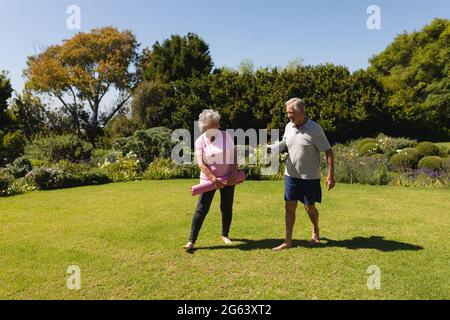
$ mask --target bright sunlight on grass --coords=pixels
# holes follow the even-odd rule
[[[310,224],[305,213],[299,212],[295,232],[296,248],[275,254],[270,249],[281,242],[284,235],[283,181],[249,181],[237,188],[231,237],[235,246],[227,247],[220,242],[220,218],[217,194],[198,241],[196,251],[190,255],[181,249],[187,239],[197,198],[190,196],[189,188],[196,180],[172,180],[123,183],[46,192],[34,192],[19,196],[0,199],[0,299],[279,299],[450,299],[449,269],[450,255],[449,223],[450,197],[448,190],[395,187],[384,187],[340,184],[331,192],[324,191],[324,202],[320,207],[323,244],[317,247],[309,246]],[[81,270],[82,288],[78,292],[67,289],[67,267],[77,264]],[[381,268],[381,290],[369,290],[367,286],[367,270],[372,264]]]

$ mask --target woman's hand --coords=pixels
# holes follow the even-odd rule
[[[221,181],[216,178],[215,177],[212,181],[217,189],[223,189],[226,185],[225,183]]]
[[[226,181],[227,182],[225,182],[227,186],[231,186],[236,185],[236,180],[238,173],[237,171],[233,171],[231,175]]]

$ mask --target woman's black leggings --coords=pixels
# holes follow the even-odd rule
[[[197,239],[198,235],[206,216],[209,211],[213,198],[215,194],[216,190],[212,190],[214,191],[207,192],[200,195],[192,222],[191,232],[189,240],[194,243]],[[222,214],[222,236],[228,237],[229,232],[232,220],[232,212],[233,208],[234,194],[235,186],[227,186],[220,190],[221,200],[220,206]]]

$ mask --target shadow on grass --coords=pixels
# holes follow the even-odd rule
[[[412,244],[385,239],[384,237],[378,236],[373,236],[369,237],[355,237],[351,239],[343,240],[334,240],[326,238],[322,238],[322,242],[319,244],[313,244],[306,240],[293,240],[293,247],[301,247],[315,249],[322,248],[337,247],[346,248],[351,250],[362,249],[372,249],[385,252],[400,251],[415,251],[422,250],[423,247]],[[202,247],[195,248],[194,251],[199,250],[209,250],[232,249],[247,251],[259,249],[271,249],[281,244],[284,240],[275,239],[251,240],[247,239],[232,239],[236,243],[230,246],[222,245],[218,246]]]

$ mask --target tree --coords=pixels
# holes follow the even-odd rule
[[[0,74],[0,131],[4,130],[11,125],[12,120],[10,114],[8,110],[8,100],[11,98],[13,91],[8,74],[3,70]]]
[[[381,53],[371,58],[369,70],[374,72],[383,84],[389,96],[387,104],[393,115],[395,123],[395,132],[389,133],[412,136],[422,139],[448,139],[450,135],[450,125],[448,118],[450,111],[450,19],[436,19],[429,25],[425,26],[422,30],[408,34],[404,33],[396,37],[392,43]]]
[[[49,127],[48,114],[45,104],[44,105],[39,97],[32,95],[32,93],[28,91],[24,91],[23,93],[16,96],[10,106],[10,111],[15,120],[15,128],[23,132],[28,141],[31,141],[33,137],[39,133],[51,128]]]
[[[133,94],[133,99],[131,103],[133,118],[136,122],[142,124],[145,128],[149,128],[157,126],[169,126],[171,111],[164,106],[163,101],[172,95],[172,87],[168,84],[155,79],[154,81],[144,81],[137,87]],[[167,123],[163,122],[167,119]]]
[[[144,70],[143,75],[145,80],[153,80],[158,79],[166,82],[195,77],[199,77],[202,75],[208,74],[212,71],[213,63],[210,54],[208,44],[197,35],[189,32],[186,36],[172,35],[170,39],[165,40],[162,44],[156,42],[151,49],[145,49],[141,63]]]
[[[138,56],[137,52],[138,44],[134,35],[129,31],[119,32],[116,28],[110,27],[104,28],[94,29],[88,33],[79,33],[69,40],[64,41],[62,45],[54,45],[49,47],[42,53],[28,58],[28,68],[24,71],[27,78],[26,88],[55,97],[62,105],[62,110],[71,117],[72,125],[78,135],[85,135],[93,144],[102,129],[125,105],[130,99],[132,90],[136,84],[137,80],[136,72],[132,69],[137,65]],[[101,103],[110,92],[117,92],[117,99],[107,105]]]

